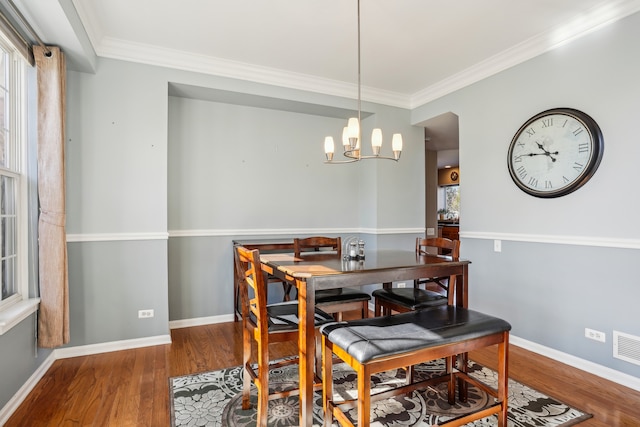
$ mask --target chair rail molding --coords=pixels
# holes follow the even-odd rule
[[[492,240],[501,240],[519,242],[557,244],[614,248],[635,249],[640,249],[640,239],[634,239],[607,237],[583,236],[553,235],[525,234],[510,233],[490,232],[466,232],[460,231],[460,238]]]
[[[169,232],[151,232],[149,233],[100,233],[78,234],[67,234],[66,241],[69,242],[88,242],[111,241],[123,241],[146,240],[167,240],[169,236]]]

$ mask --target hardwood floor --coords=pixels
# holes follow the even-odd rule
[[[225,323],[171,330],[172,344],[65,359],[56,361],[5,425],[4,427],[45,426],[169,426],[168,381],[170,377],[240,365],[242,348],[240,323]],[[509,363],[510,377],[593,415],[592,419],[580,424],[580,427],[593,427],[640,426],[640,392],[616,384],[520,348],[511,346]],[[493,368],[494,352],[489,349],[472,353],[471,359]],[[292,345],[279,345],[270,347],[274,357],[282,357],[297,351]]]

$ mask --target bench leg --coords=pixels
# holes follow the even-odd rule
[[[333,380],[332,371],[333,353],[331,344],[323,334],[322,339],[322,370],[323,388],[322,393],[323,397],[324,427],[331,427],[333,420],[333,414],[332,410],[329,406],[329,400],[333,398]]]
[[[359,365],[357,375],[358,387],[357,406],[358,416],[358,421],[357,423],[358,427],[370,427],[370,416],[371,402],[370,398],[371,392],[371,368],[367,365]]]
[[[504,332],[503,336],[504,336],[503,342],[498,344],[498,398],[501,402],[501,410],[498,416],[498,427],[507,427],[508,384],[508,356],[509,332]]]

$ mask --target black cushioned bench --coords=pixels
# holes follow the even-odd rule
[[[355,426],[345,415],[347,409],[357,407],[358,416],[357,427],[369,427],[371,402],[423,388],[441,382],[448,382],[448,398],[450,403],[454,403],[456,378],[475,385],[496,398],[495,403],[487,408],[449,421],[440,425],[458,426],[497,413],[499,427],[507,427],[507,383],[508,339],[511,326],[504,320],[475,311],[447,305],[428,309],[381,317],[329,324],[322,327],[323,393],[324,426],[331,426],[334,415],[341,425]],[[414,383],[409,368],[406,385],[371,396],[371,374],[394,369],[409,367],[416,364],[446,357],[446,373],[441,376]],[[458,354],[498,344],[498,385],[496,390],[467,375],[466,358],[461,358],[464,362],[454,371],[454,360]],[[333,354],[352,367],[358,375],[358,399],[337,402],[333,400]]]

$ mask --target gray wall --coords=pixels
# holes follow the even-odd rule
[[[414,200],[421,200],[424,183],[414,183],[414,170],[422,170],[421,129],[408,127],[409,111],[369,105],[370,111],[383,110],[363,121],[366,127],[382,126],[386,137],[386,149],[390,150],[391,130],[403,131],[406,142],[402,162],[368,162],[358,165],[324,165],[323,138],[330,133],[337,139],[346,119],[173,96],[169,99],[168,198],[170,240],[169,245],[169,290],[170,320],[190,319],[232,313],[232,239],[237,238],[319,234],[358,235],[366,239],[369,247],[375,243],[375,235],[366,232],[381,227],[415,227],[420,234],[424,209],[422,201],[416,207]],[[270,294],[274,301],[278,298],[280,288],[276,287]]]
[[[635,164],[640,155],[637,133],[638,114],[640,110],[640,59],[637,41],[640,36],[640,13],[630,17],[525,63],[423,106],[412,112],[414,123],[451,111],[460,117],[460,167],[464,171],[461,183],[461,249],[463,256],[471,260],[471,306],[503,316],[512,322],[515,336],[640,378],[640,366],[613,358],[612,335],[614,330],[640,336],[637,306],[640,296],[639,280],[633,268],[640,259],[640,201],[634,189],[640,181],[640,168]],[[517,188],[510,178],[506,162],[509,143],[521,124],[536,113],[552,107],[572,107],[587,112],[600,124],[605,140],[604,156],[596,174],[585,186],[570,195],[554,199],[542,199],[529,196]],[[584,338],[585,327],[606,332],[605,344]],[[502,253],[493,252],[493,239],[503,240]]]
[[[377,125],[404,132],[405,149],[401,163],[373,162],[347,166],[323,165],[322,140],[330,129],[338,137],[343,121],[330,114],[302,114],[279,108],[258,108],[242,103],[195,97],[169,96],[169,83],[254,95],[333,108],[353,108],[354,100],[113,60],[98,60],[96,74],[68,72],[67,174],[72,346],[168,334],[168,321],[231,314],[231,239],[244,237],[319,232],[362,235],[370,248],[410,247],[417,232],[424,227],[424,153],[422,129],[410,125],[450,111],[460,116],[460,162],[463,169],[461,223],[463,255],[471,260],[471,306],[505,317],[513,323],[515,336],[639,377],[639,367],[611,357],[611,330],[640,335],[634,304],[640,297],[632,267],[638,256],[640,231],[638,198],[629,190],[640,181],[640,170],[635,163],[640,154],[636,128],[640,99],[640,59],[636,51],[640,30],[640,15],[636,14],[537,58],[411,111],[365,103],[367,130]],[[574,107],[589,113],[599,122],[605,137],[605,155],[599,170],[587,186],[568,196],[551,200],[534,199],[517,190],[507,173],[506,156],[509,141],[520,125],[534,113],[556,106]],[[24,357],[34,353],[32,316],[0,338],[0,406],[5,404],[43,360]],[[248,206],[246,195],[235,190],[234,181],[256,183],[258,205]],[[605,344],[584,339],[584,326],[607,332]],[[153,308],[156,314],[153,319],[137,319],[137,310]],[[492,252],[494,238],[504,239],[502,253]],[[324,200],[331,202],[331,211],[320,203]]]

